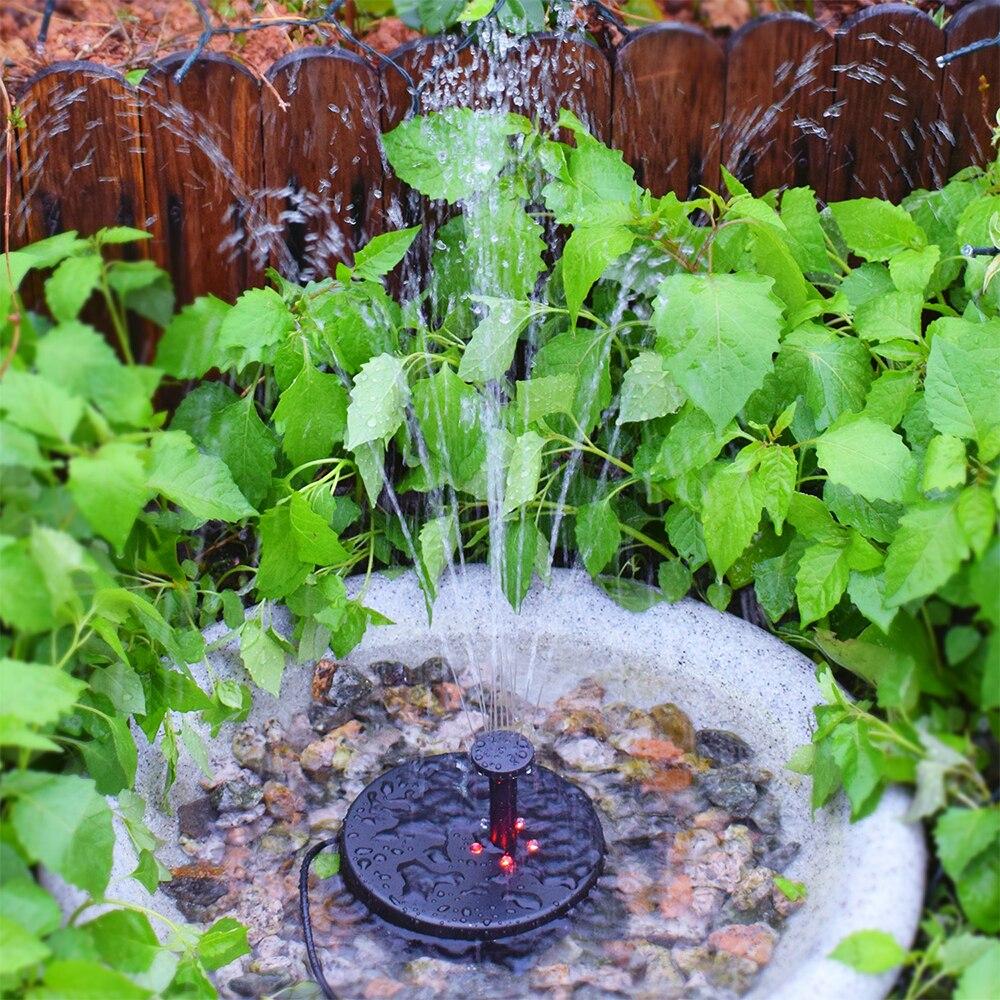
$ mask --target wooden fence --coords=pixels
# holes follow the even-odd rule
[[[700,184],[718,188],[723,163],[757,193],[780,186],[810,184],[825,199],[864,196],[900,198],[914,188],[936,184],[966,164],[986,162],[1000,94],[1000,60],[994,47],[938,68],[936,57],[1000,30],[1000,0],[974,0],[941,29],[927,16],[902,4],[868,8],[832,37],[805,16],[782,14],[761,18],[734,34],[725,50],[701,31],[669,23],[634,32],[610,55],[584,40],[541,35],[524,40],[498,58],[471,47],[455,57],[446,38],[421,39],[398,50],[395,56],[418,81],[439,64],[434,84],[423,94],[424,111],[452,104],[516,110],[550,123],[560,105],[574,109],[601,138],[621,148],[644,187],[688,197]],[[70,228],[89,233],[104,225],[127,224],[151,229],[154,239],[140,249],[171,271],[181,303],[207,291],[231,300],[272,265],[293,276],[325,274],[375,233],[404,224],[422,211],[386,168],[379,133],[401,121],[411,102],[403,80],[389,68],[380,72],[342,48],[298,50],[273,64],[264,83],[235,61],[216,55],[202,56],[179,85],[173,76],[184,55],[174,55],[153,66],[137,89],[111,70],[87,63],[56,64],[30,79],[18,99],[28,127],[21,132],[16,174],[21,196],[14,239],[21,244]]]

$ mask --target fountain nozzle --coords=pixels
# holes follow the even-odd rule
[[[490,809],[489,826],[490,841],[507,854],[513,850],[520,827],[517,814],[517,778],[529,771],[534,761],[534,750],[529,740],[521,734],[507,730],[493,730],[482,734],[475,740],[470,751],[470,758],[475,768],[489,780]]]

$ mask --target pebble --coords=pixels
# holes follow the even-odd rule
[[[286,786],[274,780],[265,783],[263,787],[263,799],[266,811],[276,819],[290,821],[295,819],[304,807],[304,802],[301,796],[294,793]]]
[[[709,760],[717,766],[723,767],[746,761],[754,755],[750,746],[741,738],[735,734],[724,730],[704,729],[698,731],[696,735],[696,750],[699,755]]]
[[[699,786],[713,804],[740,818],[748,816],[753,809],[758,799],[758,792],[755,784],[750,778],[748,770],[744,765],[735,764],[710,771],[700,777]]]
[[[616,751],[607,744],[590,737],[584,737],[557,741],[554,745],[553,750],[565,764],[572,768],[588,772],[609,770],[615,765]]]
[[[773,793],[765,791],[760,796],[750,813],[748,818],[753,821],[759,830],[767,834],[775,834],[781,827],[781,808],[779,800]]]
[[[789,842],[782,844],[778,844],[770,848],[761,858],[761,865],[779,873],[784,872],[800,852],[801,846],[798,842]]]
[[[253,973],[248,973],[229,980],[228,987],[232,992],[242,997],[262,997],[272,995],[292,983],[292,977],[284,973],[271,973],[267,974]]]
[[[696,744],[696,734],[690,718],[676,705],[672,703],[664,703],[652,707],[649,711],[649,715],[660,733],[686,752],[694,752]]]
[[[259,773],[264,761],[266,744],[264,735],[251,726],[244,726],[237,730],[232,741],[232,750],[234,758],[242,767]]]
[[[737,957],[746,958],[760,966],[770,961],[777,935],[771,927],[761,922],[751,924],[730,924],[713,931],[708,940],[710,947]]]
[[[214,779],[209,791],[210,800],[220,813],[233,812],[244,812],[251,810],[261,802],[263,791],[263,785],[258,775],[249,770],[228,765]]]
[[[392,687],[399,686],[407,683],[408,667],[404,663],[397,661],[379,661],[369,665],[368,669],[376,675],[383,686]]]
[[[182,836],[197,839],[202,839],[209,836],[212,831],[217,812],[211,797],[207,795],[177,807],[179,831]]]

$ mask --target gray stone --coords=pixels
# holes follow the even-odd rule
[[[750,778],[746,767],[738,764],[709,771],[700,777],[699,786],[711,802],[736,817],[741,818],[748,816],[753,809],[758,799],[757,787]]]
[[[253,726],[243,726],[234,734],[231,745],[233,756],[240,766],[259,773],[263,767],[265,751],[265,737]]]
[[[244,812],[252,809],[261,802],[264,788],[259,777],[249,770],[239,769],[233,774],[228,773],[211,789],[210,794],[211,801],[219,812]]]
[[[761,856],[761,866],[768,868],[776,872],[784,872],[800,853],[801,847],[799,843],[794,841],[774,846]]]
[[[407,677],[407,683],[413,685],[433,685],[452,680],[452,672],[446,659],[439,656],[434,656],[426,659],[415,668],[408,668]]]
[[[702,729],[696,733],[696,750],[699,755],[708,759],[718,766],[726,766],[746,761],[753,756],[753,750],[741,737],[729,731],[717,729]]]
[[[764,792],[759,798],[750,813],[748,818],[755,824],[760,831],[766,834],[773,834],[779,831],[781,823],[781,807],[779,799],[772,792]]]
[[[272,995],[292,983],[294,978],[286,974],[274,973],[248,973],[228,981],[228,988],[234,993],[242,997],[258,998]]]

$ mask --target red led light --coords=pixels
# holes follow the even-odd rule
[[[534,839],[530,839],[526,844],[526,848],[529,853],[535,853],[540,849],[540,845],[538,841]]]
[[[518,817],[515,821],[515,830],[519,832],[523,830],[525,826],[525,821],[522,817]]]
[[[500,858],[499,863],[500,867],[506,871],[511,871],[514,866],[514,860],[512,856],[508,854],[505,854]]]
[[[469,849],[472,854],[477,855],[483,852],[483,848],[482,844],[478,842],[475,842],[470,845]]]

